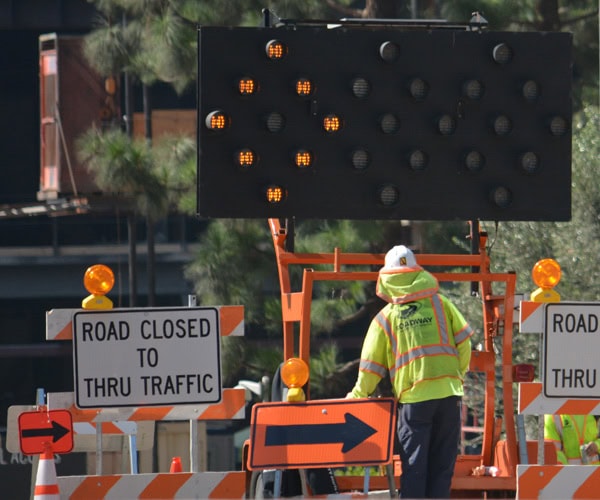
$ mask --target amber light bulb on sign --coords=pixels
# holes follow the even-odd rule
[[[268,58],[272,60],[277,60],[281,59],[285,56],[287,52],[287,48],[281,41],[277,40],[272,40],[267,43],[265,50]]]
[[[223,130],[229,126],[229,118],[223,111],[217,110],[208,114],[205,120],[205,124],[208,129],[217,131],[219,130]]]
[[[295,88],[297,95],[303,97],[310,96],[313,92],[313,84],[309,79],[305,78],[301,78],[295,81]]]
[[[253,78],[249,77],[242,77],[238,82],[238,90],[241,95],[251,95],[256,93],[258,87],[256,82]]]
[[[306,168],[311,166],[313,162],[313,157],[311,152],[307,150],[298,150],[295,154],[294,158],[295,160],[295,165],[299,168]]]
[[[97,264],[88,268],[85,272],[83,281],[86,289],[91,295],[85,298],[82,302],[83,309],[108,309],[112,308],[112,301],[104,296],[111,291],[114,285],[114,273],[108,266],[101,264]]]
[[[326,132],[336,132],[340,130],[342,123],[340,117],[334,114],[330,114],[325,116],[323,120],[323,127]]]
[[[560,282],[561,276],[561,268],[557,261],[553,259],[547,258],[539,261],[532,267],[532,277],[534,282],[539,288],[531,294],[531,301],[536,302],[560,302],[560,295],[553,289]]]
[[[281,378],[288,388],[287,401],[305,401],[305,395],[302,388],[308,382],[309,376],[309,368],[306,362],[300,358],[290,358],[285,361],[281,368]]]
[[[269,186],[266,190],[266,198],[268,202],[272,204],[276,204],[280,203],[285,199],[286,193],[282,187],[278,186]]]

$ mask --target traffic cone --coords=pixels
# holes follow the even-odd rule
[[[172,458],[170,469],[170,473],[176,473],[183,472],[182,469],[181,458],[178,456],[176,456]]]
[[[60,500],[60,497],[53,452],[48,449],[42,453],[39,460],[34,493],[34,500]]]

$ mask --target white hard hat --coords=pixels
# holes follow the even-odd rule
[[[415,271],[422,270],[422,267],[418,265],[415,257],[412,251],[404,245],[393,246],[395,247],[388,251],[385,257],[385,264],[381,271],[386,272]]]

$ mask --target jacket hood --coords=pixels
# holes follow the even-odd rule
[[[428,297],[437,293],[439,289],[439,284],[436,278],[432,274],[425,270],[409,271],[389,271],[384,268],[379,273],[376,290],[376,294],[386,302],[394,304],[399,304],[413,301]]]

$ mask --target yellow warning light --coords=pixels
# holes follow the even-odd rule
[[[561,269],[559,264],[553,259],[547,258],[539,261],[533,266],[532,273],[532,277],[534,282],[539,288],[534,291],[531,295],[531,301],[536,302],[560,302],[560,296],[553,288],[560,282],[561,276]]]
[[[82,302],[83,309],[112,309],[112,301],[105,296],[114,287],[114,276],[113,272],[108,266],[101,264],[97,264],[88,268],[85,273],[83,282],[86,289],[91,295],[85,298]]]
[[[241,95],[251,95],[256,92],[258,87],[256,82],[253,78],[249,77],[242,77],[238,82],[238,90]]]
[[[237,162],[240,167],[244,169],[247,169],[255,165],[257,160],[257,157],[253,150],[246,148],[242,148],[244,149],[239,150],[236,156]]]
[[[286,198],[286,193],[285,189],[280,186],[269,186],[266,190],[266,198],[269,203],[273,204],[277,204],[282,202]]]
[[[285,361],[281,368],[281,378],[288,388],[301,388],[308,382],[309,376],[309,368],[306,362],[300,358],[290,358]]]
[[[112,289],[114,285],[114,275],[112,271],[108,266],[100,264],[96,264],[87,269],[84,275],[84,285],[87,291],[93,294],[100,295],[104,295]]]
[[[272,60],[280,60],[285,56],[287,52],[287,48],[281,41],[277,40],[272,40],[267,43],[265,50],[268,58]]]
[[[205,124],[208,129],[213,130],[222,130],[226,128],[229,124],[229,118],[223,111],[217,110],[208,114],[205,120]]]
[[[295,83],[295,90],[298,96],[304,97],[309,96],[313,93],[314,88],[312,83],[309,79],[305,78],[299,78]]]
[[[305,168],[311,166],[313,162],[313,156],[311,152],[307,150],[300,150],[296,151],[295,156],[295,165],[300,168]]]
[[[340,130],[342,123],[340,117],[334,114],[329,114],[324,117],[323,122],[323,127],[325,131],[330,132],[336,132]]]

